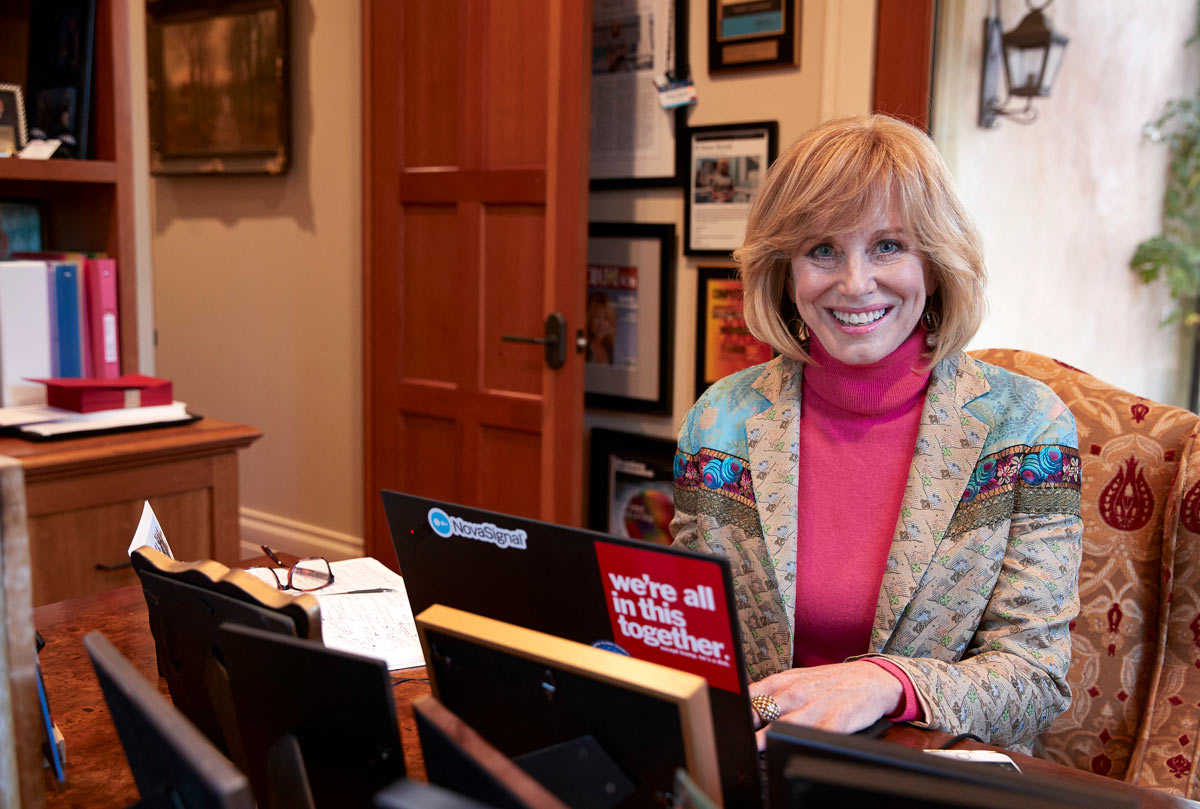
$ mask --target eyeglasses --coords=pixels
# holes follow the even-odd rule
[[[276,567],[266,567],[252,568],[252,570],[266,570],[272,574],[278,589],[283,590],[293,589],[299,591],[310,592],[332,585],[334,578],[329,561],[323,557],[313,557],[301,559],[290,566],[281,561],[267,545],[260,545],[263,552],[275,563]],[[286,569],[286,578],[282,577]]]

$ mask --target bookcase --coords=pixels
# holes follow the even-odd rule
[[[43,242],[47,249],[103,252],[116,260],[118,275],[120,357],[123,374],[138,371],[137,308],[136,302],[138,270],[135,243],[137,230],[133,197],[132,120],[128,0],[96,0],[89,133],[91,160],[27,160],[0,157],[0,200],[34,201],[41,206],[43,217]],[[0,82],[27,86],[29,13],[32,4],[43,0],[3,0],[0,4]]]

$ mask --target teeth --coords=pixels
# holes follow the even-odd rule
[[[867,312],[850,313],[834,310],[830,310],[834,318],[841,323],[848,325],[865,325],[878,321],[887,313],[888,309],[880,309]]]

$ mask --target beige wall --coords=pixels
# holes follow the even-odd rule
[[[293,165],[284,177],[203,177],[157,178],[152,181],[154,286],[158,373],[175,381],[177,396],[203,415],[255,425],[265,437],[240,456],[243,541],[267,541],[287,547],[316,547],[335,556],[359,552],[362,532],[361,319],[360,3],[343,0],[297,0],[291,3]]]
[[[780,150],[817,122],[838,115],[869,112],[872,86],[875,0],[807,0],[802,4],[800,68],[709,76],[707,68],[707,0],[689,0],[689,56],[699,102],[689,111],[688,124],[694,126],[767,120],[778,120]],[[661,417],[637,416],[588,410],[585,427],[600,427],[674,438],[678,424],[694,400],[697,267],[721,265],[720,259],[683,256],[684,223],[683,196],[678,189],[653,190],[593,192],[589,199],[589,217],[594,221],[674,223],[679,244],[676,261],[676,309],[672,415]]]
[[[1143,139],[1142,126],[1159,115],[1166,99],[1196,92],[1196,45],[1185,52],[1183,43],[1195,28],[1197,5],[1189,0],[1143,0],[1139,2],[1062,0],[1048,10],[1053,26],[1071,38],[1052,97],[1035,101],[1040,119],[1028,127],[1003,120],[990,131],[976,127],[983,17],[989,2],[943,3],[933,134],[957,179],[967,206],[983,230],[990,275],[990,313],[972,346],[1024,348],[1049,354],[1150,399],[1180,402],[1183,397],[1179,331],[1159,327],[1169,300],[1160,286],[1145,287],[1127,267],[1137,242],[1159,231],[1167,150]],[[1005,31],[1015,27],[1027,9],[1023,0],[1003,0],[1001,14]]]

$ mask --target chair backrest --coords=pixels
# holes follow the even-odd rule
[[[977,358],[1044,382],[1061,397],[1077,421],[1082,474],[1083,555],[1079,587],[1081,613],[1072,626],[1072,660],[1068,679],[1073,691],[1073,704],[1040,739],[1039,755],[1086,770],[1191,797],[1200,796],[1200,775],[1192,765],[1200,751],[1200,529],[1200,417],[1188,411],[1141,398],[1058,361],[1031,352],[993,349],[970,352]]]
[[[83,643],[91,659],[141,798],[138,807],[182,807],[186,809],[253,809],[253,801],[248,780],[232,763],[217,751],[189,721],[165,699],[100,632],[91,632],[84,636]]]

